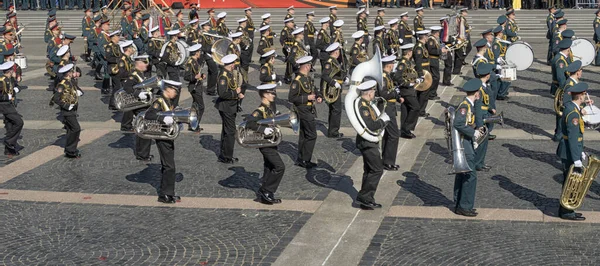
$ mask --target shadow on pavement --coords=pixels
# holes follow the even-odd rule
[[[396,183],[404,189],[416,196],[422,201],[424,206],[443,206],[448,207],[452,212],[453,210],[454,202],[443,195],[441,189],[425,182],[420,179],[419,175],[413,172],[404,172],[403,175],[405,177],[405,181],[399,180]]]
[[[550,198],[545,195],[515,183],[508,178],[502,175],[496,175],[491,178],[493,180],[499,181],[499,186],[507,191],[511,193],[516,197],[522,200],[527,201],[533,204],[534,206],[545,214],[551,216],[557,216],[558,206],[559,208],[559,200],[555,198]]]

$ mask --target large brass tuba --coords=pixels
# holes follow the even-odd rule
[[[246,128],[247,121],[244,121],[237,126],[236,135],[237,142],[243,147],[248,148],[260,148],[277,146],[282,140],[283,136],[279,127],[283,126],[292,128],[295,133],[299,130],[299,121],[295,112],[292,111],[288,114],[283,114],[270,118],[262,119],[256,122],[260,125],[269,127],[273,129],[273,133],[267,136],[262,132],[257,132],[250,129]]]
[[[158,113],[158,120],[153,120],[145,119],[145,111],[141,112],[134,118],[133,125],[136,135],[141,138],[148,139],[175,140],[182,129],[182,125],[179,123],[184,123],[189,124],[189,127],[193,130],[197,129],[199,125],[198,119],[196,111],[189,109],[181,109],[177,108],[171,111],[163,99],[157,99],[162,106],[164,111]],[[173,117],[174,123],[170,125],[166,125],[162,121],[165,116],[169,116]]]
[[[595,178],[600,170],[600,160],[594,155],[588,156],[587,163],[583,168],[583,173],[577,173],[573,171],[574,166],[571,167],[564,183],[562,194],[560,198],[560,203],[565,209],[574,210],[580,207]]]
[[[358,64],[355,68],[350,79],[350,84],[348,92],[344,100],[344,107],[349,120],[357,133],[366,140],[372,142],[378,142],[384,133],[384,129],[376,131],[372,131],[364,126],[365,124],[359,112],[360,97],[357,89],[358,85],[362,83],[365,77],[371,77],[375,79],[380,87],[383,83],[383,70],[381,60],[381,55],[378,47],[377,48],[372,59],[368,61]],[[376,103],[372,103],[371,106],[378,117],[383,113],[387,104],[386,100],[380,97],[376,97]],[[384,102],[382,110],[378,110],[377,103],[382,101]]]
[[[416,85],[415,88],[416,91],[425,91],[429,89],[431,87],[432,83],[432,76],[430,72],[426,70],[423,70],[424,77],[422,82]]]
[[[462,137],[458,131],[454,126],[455,111],[454,107],[449,107],[445,112],[445,136],[447,144],[448,150],[451,154],[453,160],[452,171],[450,174],[465,173],[473,171],[469,166],[467,162],[462,141]]]
[[[145,107],[149,107],[154,100],[154,96],[153,89],[163,89],[163,83],[161,79],[157,77],[153,77],[148,79],[132,87],[134,90],[141,89],[145,91],[149,92],[147,99],[143,100],[139,99],[138,95],[133,95],[128,93],[122,88],[117,91],[114,96],[115,100],[115,107],[119,110],[125,112],[134,110]]]

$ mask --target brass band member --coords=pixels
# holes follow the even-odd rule
[[[120,49],[119,42],[119,38],[120,29],[109,34],[110,42],[104,46],[106,60],[108,64],[108,70],[112,84],[111,99],[110,97],[109,108],[111,110],[117,110],[114,106],[114,93],[121,88],[121,78],[118,74],[118,64],[120,59],[123,55]]]
[[[235,62],[236,67],[239,67],[240,65],[241,48],[240,45],[243,33],[241,32],[235,32],[237,33],[232,33],[229,37],[231,38],[232,42],[228,47],[227,52],[227,54],[234,54],[238,57],[237,58]],[[244,78],[244,83],[246,83],[246,81]]]
[[[399,90],[394,86],[394,78],[392,73],[396,59],[396,55],[392,55],[382,58],[383,70],[383,83],[380,89],[376,91],[376,96],[384,98],[387,102],[386,109],[381,111],[386,113],[390,119],[390,121],[385,128],[385,132],[382,139],[382,147],[383,169],[390,171],[398,171],[400,166],[396,162],[397,152],[400,133],[396,116],[397,112],[396,102],[401,103],[405,100],[398,94],[400,94]],[[380,106],[381,109],[384,106]]]
[[[159,18],[159,25],[161,33],[161,36],[166,36],[168,31],[171,31],[172,27],[172,23],[170,19],[168,14],[171,13],[171,9],[168,7],[164,7],[163,6],[161,15]]]
[[[160,156],[162,177],[161,178],[161,185],[158,194],[158,202],[169,204],[173,204],[182,199],[180,197],[175,195],[176,169],[174,155],[174,140],[167,140],[155,139]],[[162,119],[161,123],[168,125],[172,125],[175,119],[171,116],[159,117],[158,113],[160,112],[173,110],[175,106],[172,102],[181,89],[181,83],[176,81],[167,80],[163,80],[165,87],[161,92],[161,96],[157,97],[154,102],[146,111],[144,119],[155,120]]]
[[[245,83],[248,83],[248,74],[250,63],[251,63],[252,43],[253,42],[249,35],[249,34],[246,30],[247,20],[244,16],[244,18],[238,20],[239,25],[236,32],[241,32],[242,36],[239,44],[240,50],[240,69],[242,72]]]
[[[322,96],[327,98],[331,102],[327,102],[329,109],[328,124],[329,126],[327,134],[328,138],[339,138],[343,137],[343,133],[339,133],[343,105],[341,96],[342,86],[347,79],[346,72],[342,65],[338,61],[342,51],[339,43],[335,42],[329,46],[326,50],[329,54],[330,58],[326,61],[322,71],[321,79],[322,79],[320,91]],[[333,94],[337,96],[329,96]]]
[[[403,39],[398,37],[398,29],[399,23],[398,19],[393,19],[388,22],[388,25],[390,25],[390,29],[386,31],[385,40],[385,50],[388,55],[399,55],[400,53],[400,49],[401,41],[403,41]]]
[[[170,80],[179,81],[179,66],[176,65],[176,63],[179,59],[180,55],[178,47],[176,43],[178,39],[179,33],[180,35],[180,30],[173,30],[166,33],[170,36],[170,38],[166,47],[163,54],[161,54],[161,62],[166,65],[166,72],[168,75]],[[176,106],[178,105],[177,99],[175,102]]]
[[[312,168],[316,166],[311,160],[317,136],[316,129],[316,110],[314,104],[322,102],[322,97],[315,88],[313,79],[308,76],[311,68],[312,56],[306,56],[295,61],[299,66],[299,70],[297,75],[290,87],[290,91],[287,99],[294,104],[294,107],[298,114],[300,125],[298,147],[298,158],[295,165],[305,168]]]
[[[21,116],[16,109],[16,95],[19,91],[18,87],[14,87],[11,83],[11,79],[15,78],[16,74],[13,70],[14,62],[10,61],[0,64],[0,70],[3,74],[0,78],[0,111],[4,118],[4,124],[6,130],[4,140],[5,150],[4,148],[4,153],[10,160],[15,156],[20,155],[18,151],[18,145],[17,140],[19,139],[24,123]]]
[[[355,67],[359,64],[367,60],[368,58],[364,43],[364,32],[362,31],[358,31],[353,34],[352,33],[352,38],[354,38],[354,42],[351,48],[350,53],[351,56],[349,70],[349,75],[351,75]]]
[[[413,18],[414,31],[419,31],[424,30],[426,29],[424,25],[423,20],[424,9],[423,7],[419,7],[415,9],[416,15],[414,19]]]
[[[447,86],[451,86],[455,85],[451,82],[452,73],[453,69],[454,51],[449,49],[453,45],[455,41],[455,36],[448,36],[443,38],[442,39],[442,44],[447,48],[446,57],[444,61],[444,67],[442,81],[442,85]],[[443,26],[446,24],[446,20],[449,19],[446,15],[445,17],[440,18],[440,25]],[[444,33],[447,34],[449,33]]]
[[[53,102],[60,107],[61,113],[66,130],[66,139],[64,151],[66,158],[80,158],[81,156],[77,147],[79,141],[79,137],[81,129],[77,119],[78,101],[79,97],[83,95],[83,92],[76,85],[72,79],[75,70],[73,64],[68,64],[60,69],[59,73],[64,74],[63,80],[59,83],[53,98]]]
[[[403,40],[402,44],[412,43],[413,41],[412,39],[415,34],[415,32],[408,24],[408,12],[403,12],[405,13],[400,14],[400,18],[401,18],[398,29],[398,37]]]
[[[319,51],[319,59],[323,70],[324,64],[328,59],[329,55],[326,51],[327,47],[329,46],[331,42],[331,38],[329,32],[329,28],[330,24],[329,23],[330,19],[331,18],[327,17],[319,20],[321,27],[317,35],[316,47]]]
[[[123,89],[128,93],[142,100],[145,100],[149,98],[153,92],[140,89],[134,89],[134,86],[144,81],[144,73],[146,72],[149,61],[148,55],[141,55],[134,58],[135,61],[133,70],[129,76],[123,82]],[[137,160],[148,162],[152,160],[154,156],[150,154],[152,140],[141,138],[136,135],[135,140],[135,147],[134,154]],[[142,111],[144,111],[148,108],[142,108],[131,111],[131,119],[136,115]],[[125,120],[125,113],[123,118]]]
[[[148,42],[148,50],[147,52],[150,57],[150,63],[148,66],[147,72],[145,73],[145,77],[148,78],[151,76],[152,70],[152,66],[156,66],[156,72],[157,76],[162,78],[166,76],[166,70],[164,65],[160,63],[160,54],[162,47],[164,44],[164,40],[160,38],[160,32],[158,26],[154,26],[150,31],[151,36]]]
[[[476,128],[480,128],[486,125],[490,133],[493,129],[493,123],[484,123],[484,119],[485,119],[496,113],[495,105],[494,92],[492,88],[488,83],[490,79],[491,75],[496,75],[493,71],[493,64],[487,63],[482,63],[477,66],[476,73],[476,77],[480,79],[483,85],[479,89],[480,98],[474,102],[475,124]],[[476,171],[490,171],[491,166],[486,165],[485,161],[489,140],[489,134],[478,146],[475,150],[474,164]]]
[[[84,39],[84,43],[88,44],[84,52],[84,56],[83,57],[86,62],[90,62],[91,60],[91,48],[92,48],[88,43],[89,36],[91,33],[93,29],[94,25],[92,18],[92,10],[90,7],[86,7],[84,11],[85,15],[83,19],[82,20],[82,35]]]
[[[447,53],[448,49],[444,46],[441,46],[440,36],[440,32],[443,27],[437,26],[430,27],[431,35],[427,41],[426,46],[429,56],[430,70],[432,77],[432,84],[429,90],[428,100],[436,100],[440,99],[437,93],[438,88],[440,79],[440,65],[439,58],[442,53]]]
[[[259,150],[263,156],[264,164],[264,172],[261,186],[257,192],[258,198],[261,203],[270,205],[281,203],[281,199],[275,198],[275,193],[283,177],[285,170],[285,165],[280,156],[277,150],[277,146],[273,147],[267,147],[259,148]],[[246,119],[248,128],[257,132],[261,132],[267,136],[273,134],[273,128],[259,125],[255,122],[262,119],[273,118],[277,113],[276,109],[271,105],[275,102],[276,94],[276,84],[265,84],[257,86],[257,89],[261,99],[261,105]]]
[[[149,37],[149,30],[150,15],[148,14],[143,14],[141,18],[141,24],[142,24],[140,28],[139,37],[139,38],[135,40],[139,40],[139,45],[138,50],[138,54],[147,53]]]
[[[375,143],[365,140],[357,133],[356,140],[356,146],[361,152],[363,159],[364,171],[361,189],[356,198],[356,202],[360,205],[361,209],[368,210],[375,208],[380,208],[383,206],[375,202],[374,195],[377,189],[379,181],[383,173],[383,163],[379,147],[379,143]],[[385,128],[390,121],[390,117],[384,112],[378,119],[374,111],[371,106],[371,101],[374,99],[377,82],[373,80],[362,82],[358,87],[361,99],[359,105],[359,112],[362,119],[369,130],[376,131]]]
[[[269,25],[265,25],[267,26],[262,26],[259,30],[259,31],[261,35],[258,47],[257,48],[257,54],[262,55],[268,51],[273,50],[271,42],[269,41],[269,37],[271,33],[271,30]]]
[[[188,18],[190,21],[195,19],[199,19],[198,8],[196,3],[191,3],[190,6],[190,11],[188,15]]]
[[[555,97],[555,102],[557,102],[559,98],[563,100],[559,102],[562,103],[559,107],[559,110],[561,113],[564,112],[564,104],[571,101],[572,99],[571,95],[567,91],[574,85],[579,83],[581,79],[583,70],[582,68],[582,64],[580,60],[576,60],[567,67],[565,75],[570,74],[570,76],[565,83],[563,87],[558,89],[554,97]],[[555,132],[562,132],[561,123],[561,115],[556,114],[556,125]],[[589,104],[593,104],[593,100],[592,102]]]
[[[519,28],[516,22],[515,21],[515,16],[514,10],[511,10],[506,13],[506,15],[508,19],[507,27],[505,29],[505,34],[508,40],[512,42],[514,42],[520,40],[520,38],[518,35]]]
[[[252,58],[253,53],[254,49],[254,45],[255,29],[256,31],[251,15],[252,17],[252,7],[248,7],[244,9],[245,15],[246,21],[247,19],[246,25],[244,30],[248,35],[249,39],[251,40],[249,49],[250,53],[250,58]]]
[[[274,65],[276,56],[275,50],[270,50],[262,55],[260,63],[261,63],[259,79],[261,81],[261,85],[264,84],[272,84],[276,83],[281,86],[281,77],[276,75]],[[272,103],[273,106],[276,103]]]
[[[265,13],[267,14],[264,14],[260,17],[264,20],[263,21],[261,24],[261,28],[265,27],[266,26],[270,26],[270,22],[271,20],[270,18],[271,14],[269,13]],[[269,45],[272,46],[273,46],[274,42],[274,37],[276,37],[276,35],[273,31],[272,29],[271,29],[268,36],[267,37],[268,42],[269,40]]]
[[[186,39],[185,37],[186,43],[190,46],[192,46],[196,44],[200,44],[202,40],[200,34],[198,30],[198,21],[197,19],[193,19],[189,23],[188,22],[190,31],[189,29],[187,32]]]
[[[284,20],[285,25],[281,32],[279,41],[281,46],[282,46],[282,52],[285,58],[288,58],[291,47],[289,47],[293,44],[294,40],[294,35],[292,34],[294,30],[294,23],[293,18],[288,19]],[[288,85],[291,81],[291,75],[294,74],[290,71],[291,69],[286,68],[286,70],[284,82]]]
[[[212,96],[217,95],[216,89],[218,76],[219,74],[219,69],[216,63],[212,57],[212,52],[213,38],[206,35],[210,29],[210,25],[209,21],[207,21],[200,23],[202,30],[201,36],[202,38],[202,57],[203,57],[208,69],[207,73],[208,77],[206,91],[207,95]]]
[[[375,19],[374,23],[374,27],[383,26],[385,26],[383,17],[385,16],[385,8],[380,8],[378,9],[377,10],[377,17]]]
[[[429,55],[428,51],[425,46],[428,39],[429,30],[425,30],[417,32],[418,41],[415,46],[413,56],[415,63],[415,69],[418,75],[422,80],[424,77],[424,71],[430,71],[429,64]],[[417,97],[419,102],[420,110],[419,116],[428,117],[430,113],[426,113],[426,110],[429,98],[429,89],[423,91],[417,91]]]
[[[316,29],[313,24],[312,20],[314,19],[314,11],[313,11],[306,13],[307,20],[304,25],[304,43],[309,51],[310,51],[310,54],[313,58],[312,66],[313,64],[313,67],[318,57],[319,50],[317,48],[315,41]],[[314,72],[314,69],[310,70]]]
[[[329,9],[330,12],[329,17],[329,21],[330,35],[333,35],[335,29],[333,23],[338,20],[337,15],[337,6],[330,6]]]
[[[201,73],[202,68],[204,61],[201,56],[201,44],[195,44],[188,48],[190,55],[185,64],[184,80],[188,81],[188,89],[193,99],[192,105],[196,111],[198,119],[198,124],[201,121],[205,108],[203,97],[204,90],[202,85],[203,81],[206,77],[204,73]],[[195,130],[199,132],[203,129],[199,128]]]
[[[348,59],[347,59],[345,46],[347,42],[348,41],[344,40],[344,35],[342,29],[343,24],[344,26],[344,21],[342,20],[338,20],[333,23],[334,27],[334,32],[332,35],[332,43],[337,41],[340,45],[342,52],[338,60],[347,71],[348,65]]]
[[[234,71],[236,66],[235,63],[238,57],[234,54],[228,54],[221,59],[224,65],[223,70],[219,78],[217,88],[219,97],[217,98],[215,106],[219,111],[222,121],[221,143],[218,161],[224,163],[234,163],[238,161],[238,158],[233,157],[236,127],[235,121],[238,110],[238,100],[244,99],[244,92],[242,89],[241,82],[235,74]]]
[[[298,67],[296,64],[296,60],[304,56],[309,55],[309,53],[305,47],[303,39],[305,34],[303,34],[304,28],[298,28],[292,32],[293,37],[294,35],[294,40],[290,46],[290,52],[286,60],[287,64],[286,71],[286,78],[288,78],[288,72],[290,81],[291,79],[291,75],[297,72]]]
[[[186,31],[185,23],[183,21],[183,15],[184,17],[182,10],[179,10],[176,14],[176,18],[177,20],[174,25],[173,24],[172,30],[179,30],[180,32],[179,38],[181,38],[185,39]]]
[[[226,25],[225,21],[226,19],[227,13],[225,12],[221,12],[217,15],[218,21],[218,22],[216,30],[219,35],[224,36],[229,36],[231,32],[230,31]]]
[[[401,128],[400,137],[410,139],[417,137],[411,132],[415,129],[419,115],[420,107],[414,87],[416,84],[422,82],[415,70],[414,62],[412,60],[414,44],[410,43],[411,44],[406,44],[400,47],[402,56],[397,67],[394,78],[395,84],[400,88],[400,94],[404,99],[404,104],[401,105],[401,117],[400,121]]]
[[[368,28],[369,30],[367,18],[368,14],[366,10],[367,9],[361,8],[357,13],[357,31],[363,31],[364,36],[363,41],[364,45],[364,49],[368,54],[368,47],[370,42],[371,36],[369,35]]]
[[[458,31],[457,29],[459,42],[467,42],[467,46],[462,48],[463,49],[458,50],[453,54],[455,54],[454,65],[452,74],[457,75],[461,73],[460,72],[462,65],[467,65],[465,61],[466,57],[470,52],[472,48],[470,32],[471,30],[466,18],[468,14],[467,8],[460,9],[460,13],[457,17]]]
[[[288,6],[286,17],[285,15],[284,20],[292,18],[294,18],[295,10],[294,6],[290,6],[289,8]]]
[[[123,52],[122,56],[118,62],[118,73],[115,77],[120,79],[120,84],[128,79],[134,69],[134,63],[131,57],[134,51],[133,48],[133,41],[129,40],[121,43],[120,46]],[[133,131],[132,121],[133,123],[133,111],[124,112],[121,122],[121,131]],[[119,87],[117,90],[122,88]]]
[[[383,37],[385,33],[385,27],[383,26],[376,26],[374,29],[374,33],[373,50],[373,54],[374,52],[375,54],[376,48],[379,48],[380,53],[385,54],[385,43]]]
[[[208,16],[209,14],[209,19],[208,19],[210,26],[210,30],[216,31],[217,30],[218,22],[216,18],[215,17],[215,10],[212,8],[210,8],[207,12]]]

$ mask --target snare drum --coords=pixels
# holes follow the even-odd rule
[[[27,59],[24,55],[20,53],[15,56],[15,63],[21,67],[21,69],[26,69],[27,67]]]
[[[508,65],[514,65],[518,71],[526,70],[533,64],[534,58],[534,53],[532,47],[527,43],[522,41],[513,42],[506,50],[505,61],[507,61]]]
[[[504,65],[501,69],[502,80],[509,81],[513,81],[517,80],[517,68],[512,66]]]
[[[590,41],[586,39],[574,39],[571,46],[571,51],[575,60],[580,60],[583,66],[588,66],[593,62],[596,55],[595,49],[595,45]]]
[[[582,117],[584,121],[585,126],[590,129],[595,129],[599,127],[600,127],[600,108],[597,107],[593,105],[589,105],[583,108],[587,114]]]

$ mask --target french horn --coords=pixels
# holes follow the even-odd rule
[[[563,112],[563,105],[564,89],[562,88],[558,88],[554,96],[554,105],[553,105],[555,113],[559,116],[562,116]]]
[[[237,126],[236,133],[236,140],[242,147],[249,148],[256,148],[273,147],[279,145],[282,140],[283,136],[280,129],[280,126],[291,127],[295,134],[299,128],[299,120],[295,112],[293,111],[287,114],[283,114],[270,118],[262,119],[256,122],[260,125],[272,128],[274,132],[270,135],[266,135],[262,132],[257,132],[247,128],[246,129],[247,121],[244,121]]]

